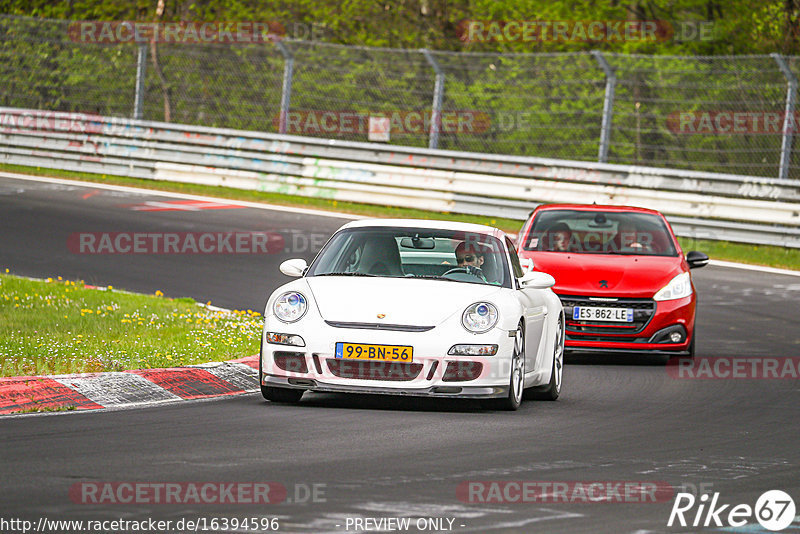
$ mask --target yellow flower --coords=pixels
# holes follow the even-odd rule
[[[110,285],[108,286],[107,287],[108,290],[112,290],[113,288],[114,287]]]
[[[164,295],[164,293],[162,291],[158,290],[155,291],[155,296],[160,297]]]

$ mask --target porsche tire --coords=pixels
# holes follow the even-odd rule
[[[564,356],[564,344],[565,336],[563,315],[561,315],[558,321],[555,341],[553,351],[553,361],[549,383],[545,386],[534,387],[529,389],[529,397],[533,399],[553,401],[558,399],[560,395],[562,385]]]
[[[266,400],[277,403],[290,404],[295,404],[299,402],[304,392],[302,389],[295,389],[283,388],[261,385],[261,391],[262,395]]]
[[[298,403],[305,390],[299,389],[278,388],[271,386],[267,386],[260,383],[263,378],[263,334],[259,354],[259,380],[262,397],[269,401],[277,403],[292,404]]]
[[[516,332],[511,362],[511,366],[509,382],[509,391],[507,397],[489,400],[485,405],[491,409],[507,411],[515,411],[519,409],[523,398],[524,388],[525,358],[525,334],[524,323],[521,321]]]

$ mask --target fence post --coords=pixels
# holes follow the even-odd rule
[[[285,60],[284,69],[281,101],[279,123],[279,134],[286,134],[288,116],[290,108],[291,94],[293,78],[294,57],[282,41],[276,40],[275,42],[282,54]]]
[[[137,63],[134,109],[133,114],[133,119],[138,120],[142,119],[143,115],[143,102],[145,87],[146,68],[147,56],[147,47],[146,43],[141,43],[138,48]]]
[[[435,81],[429,137],[429,149],[438,149],[439,135],[441,127],[441,111],[443,100],[445,78],[445,74],[436,60],[428,49],[420,49],[422,53],[435,72]]]
[[[613,109],[617,79],[614,71],[608,63],[600,51],[594,50],[590,52],[594,57],[605,74],[606,78],[605,94],[601,127],[600,143],[598,153],[598,160],[601,164],[607,162],[610,139],[611,125],[613,114]]]
[[[786,99],[781,151],[779,173],[779,179],[787,179],[791,157],[791,149],[794,129],[796,128],[796,123],[794,114],[798,84],[798,80],[789,68],[785,60],[780,54],[774,53],[769,54],[774,58],[783,74],[786,77],[788,86]]]

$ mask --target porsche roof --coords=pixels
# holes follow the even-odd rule
[[[346,224],[340,229],[351,228],[376,227],[388,227],[415,228],[436,229],[482,233],[496,235],[505,235],[499,229],[489,226],[477,224],[452,221],[417,219],[396,219],[373,218],[369,219],[360,219]]]

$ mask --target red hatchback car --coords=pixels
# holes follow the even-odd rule
[[[696,295],[689,270],[707,265],[709,257],[697,251],[684,255],[669,224],[661,213],[648,209],[620,206],[576,205],[543,205],[533,211],[519,233],[517,250],[523,264],[533,262],[534,269],[549,273],[557,280],[553,289],[561,299],[566,317],[566,349],[572,352],[643,352],[664,356],[694,356]]]

